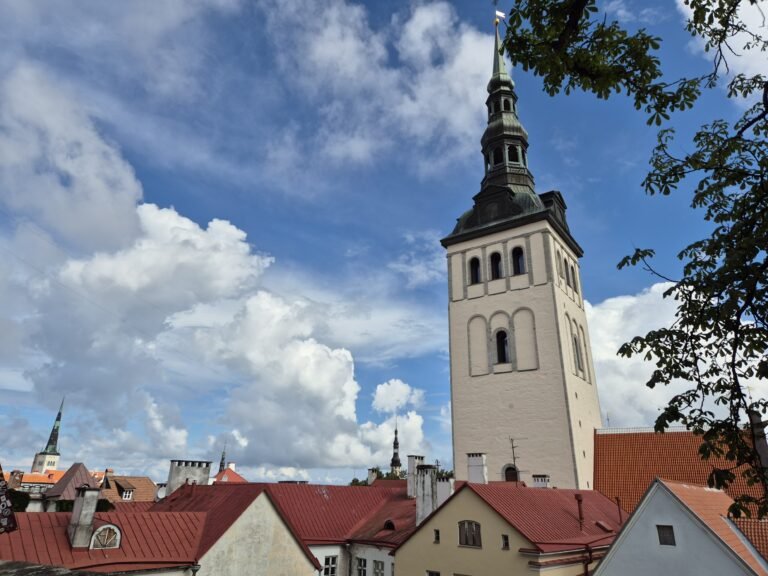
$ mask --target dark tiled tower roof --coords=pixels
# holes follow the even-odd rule
[[[58,440],[63,408],[64,400],[63,398],[50,434],[49,439],[45,448],[41,453],[52,455],[60,455],[58,451]]]
[[[399,448],[398,431],[396,426],[395,430],[393,446],[393,455],[390,464],[390,469],[401,469],[401,461],[399,455]]]

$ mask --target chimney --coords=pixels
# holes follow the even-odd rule
[[[418,465],[414,479],[416,502],[417,526],[421,524],[425,518],[431,514],[438,507],[437,480],[437,467],[433,465]]]
[[[424,456],[412,455],[407,455],[407,495],[410,498],[416,498],[415,483],[415,479],[417,466],[422,465],[424,461]]]
[[[378,473],[378,469],[374,467],[375,468],[369,468],[368,471],[367,479],[367,483],[369,486],[372,485],[377,478],[378,476],[377,471]]]
[[[100,489],[83,486],[76,489],[76,496],[67,532],[71,546],[74,548],[89,548],[93,531],[93,522],[98,500]]]
[[[437,480],[437,505],[440,506],[454,493],[455,489],[455,480],[452,478],[441,478]]]
[[[583,506],[583,497],[581,493],[576,493],[575,496],[576,501],[577,501],[580,530],[583,530],[584,523]]]
[[[547,474],[532,474],[533,483],[533,487],[538,488],[549,488],[550,480],[550,476]]]
[[[467,453],[468,473],[468,482],[483,484],[488,484],[488,477],[486,459],[486,454],[482,453]]]
[[[166,497],[173,493],[175,490],[186,483],[193,484],[207,485],[209,481],[211,465],[211,461],[171,460],[168,479],[165,493]]]

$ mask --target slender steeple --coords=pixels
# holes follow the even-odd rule
[[[390,464],[391,473],[395,475],[399,475],[401,468],[401,463],[399,455],[399,449],[398,430],[396,424],[395,429],[393,447],[393,455]]]
[[[62,416],[64,401],[62,398],[61,404],[51,431],[48,442],[45,448],[42,452],[43,454],[54,455],[60,455],[58,451],[58,439]]]
[[[497,20],[496,24],[492,74],[487,86],[488,96],[486,100],[488,122],[481,139],[481,145],[485,169],[479,193],[474,196],[474,207],[460,218],[450,238],[494,224],[512,220],[544,210],[544,205],[534,190],[534,179],[528,167],[527,153],[528,149],[528,134],[519,118],[515,85],[507,70],[503,55]]]
[[[221,456],[219,468],[219,473],[223,472],[226,468],[226,442],[225,442],[223,450]]]

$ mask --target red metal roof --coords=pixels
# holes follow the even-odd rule
[[[111,503],[114,512],[127,513],[147,512],[156,503],[152,502],[144,502],[122,501]]]
[[[113,524],[121,530],[121,540],[119,548],[109,549],[72,549],[67,534],[71,513],[16,513],[20,530],[0,535],[0,559],[66,567],[70,569],[85,569],[96,572],[108,572],[192,565],[198,557],[197,552],[205,514],[184,512],[176,513],[147,513],[128,514],[109,512],[95,514],[95,525]]]
[[[81,486],[85,485],[91,488],[98,488],[99,484],[94,478],[83,463],[74,463],[63,475],[57,483],[45,492],[45,498],[57,498],[60,500],[74,500],[76,496],[76,489]]]
[[[676,482],[659,479],[662,484],[671,492],[694,514],[722,541],[760,576],[768,576],[768,573],[745,545],[727,518],[728,510],[733,501],[725,492],[703,486]]]
[[[474,492],[538,549],[543,552],[553,552],[579,548],[589,544],[594,547],[608,545],[612,542],[622,525],[617,505],[595,490],[533,488],[511,483],[501,483],[483,484],[467,483],[466,487]],[[583,524],[579,522],[577,494],[582,496]],[[596,524],[600,521],[614,531],[609,533]],[[621,513],[622,520],[626,518],[626,514]]]
[[[203,485],[186,484],[180,487],[169,496],[158,502],[151,508],[152,512],[191,511],[207,513],[203,535],[201,539],[199,553],[200,557],[216,542],[258,496],[265,492],[269,484],[247,483],[221,483],[223,484]],[[309,560],[319,569],[318,561],[310,551],[293,524],[283,513],[270,494],[266,495],[273,503],[301,548]]]
[[[392,487],[388,485],[372,486],[345,486],[298,484],[268,484],[268,492],[280,510],[282,515],[294,525],[300,538],[310,545],[340,543],[356,538],[356,531],[359,527],[361,536],[369,537],[374,526],[366,524],[380,514],[385,505],[395,507],[394,502],[406,499],[406,487],[399,484]],[[400,520],[409,508],[401,503],[397,509]],[[415,527],[415,504],[412,523]]]
[[[244,483],[248,482],[244,477],[235,471],[228,468],[218,473],[214,478],[215,483]]]
[[[605,430],[595,434],[595,449],[594,488],[613,500],[619,496],[623,508],[630,512],[634,510],[655,478],[659,477],[675,481],[706,486],[708,477],[714,467],[729,468],[734,464],[722,458],[713,457],[708,460],[702,460],[698,452],[702,440],[689,431],[671,431],[661,434],[650,432],[627,432]],[[758,498],[762,496],[762,490],[759,485],[748,486],[737,468],[735,481],[725,491],[731,497],[748,494]]]

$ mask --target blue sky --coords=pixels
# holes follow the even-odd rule
[[[4,468],[26,468],[46,437],[61,396],[68,395],[61,440],[62,461],[165,477],[168,458],[218,458],[223,442],[249,478],[301,478],[341,482],[375,464],[387,465],[396,413],[404,452],[417,452],[450,465],[449,390],[444,255],[439,244],[479,189],[485,92],[492,59],[493,3],[227,0],[44,3],[20,1],[0,5],[0,10],[0,259],[0,411],[4,428],[0,459]],[[567,200],[570,229],[586,251],[581,266],[602,407],[612,426],[647,426],[670,391],[643,388],[648,366],[614,357],[623,340],[672,318],[673,306],[660,300],[661,285],[641,270],[617,271],[614,265],[636,246],[658,248],[658,268],[675,276],[677,250],[706,231],[684,191],[667,198],[648,198],[640,188],[656,133],[624,97],[602,102],[583,94],[550,98],[535,77],[514,69],[521,119],[530,134],[530,164],[539,192],[558,188]],[[665,39],[662,52],[670,77],[706,70],[710,65],[683,30],[683,15],[675,3],[611,0],[602,7],[629,26],[645,26]],[[742,109],[714,89],[696,109],[673,119],[683,136],[713,117],[736,118]],[[760,64],[745,58],[733,67],[748,70]]]

